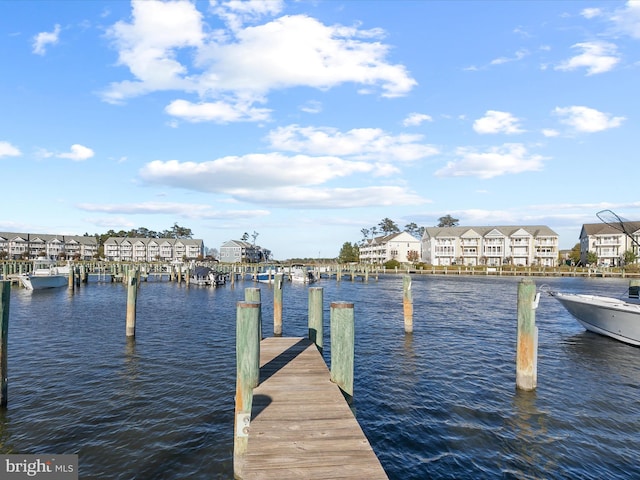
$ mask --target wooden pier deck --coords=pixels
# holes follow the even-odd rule
[[[260,384],[253,391],[253,403],[247,450],[239,477],[244,480],[261,479],[361,479],[374,480],[388,478],[338,386],[330,381],[330,373],[315,344],[305,338],[293,338],[271,337],[260,341]]]

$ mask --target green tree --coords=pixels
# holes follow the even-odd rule
[[[416,238],[420,239],[424,233],[424,227],[418,227],[417,223],[412,222],[404,226],[404,231],[410,234]]]
[[[440,227],[453,227],[458,225],[459,221],[458,219],[452,217],[451,215],[447,214],[448,215],[439,218],[438,221],[439,222],[437,226]]]
[[[580,263],[581,255],[580,247],[580,243],[576,243],[569,253],[569,258],[571,261],[573,265],[577,265]]]
[[[342,247],[339,254],[338,259],[340,263],[344,263],[357,262],[359,261],[359,248],[355,243],[345,242]]]
[[[596,253],[592,251],[588,251],[590,252],[587,252],[587,256],[586,260],[589,265],[597,265],[598,259],[598,257]]]
[[[242,241],[247,242],[249,238],[249,234],[246,232],[242,235],[241,239]]]
[[[636,253],[632,250],[626,250],[623,255],[623,259],[624,265],[629,265],[635,263],[637,259],[637,257]]]
[[[388,218],[385,218],[381,220],[381,221],[378,225],[383,233],[386,235],[388,235],[392,233],[399,233],[400,231],[399,227],[398,226],[395,222]]]

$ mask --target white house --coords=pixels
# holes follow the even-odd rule
[[[360,262],[365,263],[380,264],[392,260],[396,260],[401,263],[408,263],[419,260],[421,256],[421,241],[410,234],[406,232],[400,232],[365,240],[362,246],[360,246]],[[410,257],[415,257],[411,261]]]
[[[630,251],[635,252],[636,258],[640,257],[640,249],[637,245],[640,241],[640,222],[623,222],[624,229],[630,233],[632,238],[619,230],[609,225],[603,223],[593,224],[583,224],[580,235],[580,253],[582,266],[587,264],[587,253],[592,252],[596,254],[598,264],[604,266],[621,266],[624,262],[624,256],[625,252]]]
[[[427,264],[438,265],[467,265],[471,266],[482,265],[496,266],[506,264],[525,265],[557,266],[558,258],[558,235],[552,230],[545,226],[485,226],[463,227],[426,227],[422,239],[422,261]]]
[[[254,245],[251,243],[240,240],[229,240],[220,247],[219,258],[220,262],[225,263],[240,263],[244,262],[249,263],[256,263],[262,261],[264,256],[261,247]]]

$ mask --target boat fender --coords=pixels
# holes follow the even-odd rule
[[[532,303],[532,309],[535,310],[538,308],[540,297],[540,292],[537,292]]]

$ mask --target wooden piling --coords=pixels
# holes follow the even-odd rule
[[[323,287],[312,287],[308,289],[309,294],[308,307],[308,331],[309,339],[314,342],[319,351],[323,351]]]
[[[355,350],[354,349],[355,337],[354,304],[349,302],[332,302],[330,306],[331,371],[331,381],[337,384],[343,392],[349,404],[353,397],[354,361]]]
[[[244,289],[245,295],[245,302],[254,302],[261,303],[261,289],[258,287],[248,287]],[[262,315],[260,309],[259,322],[259,334],[260,340],[264,338],[263,334]]]
[[[131,269],[127,273],[128,294],[127,299],[126,322],[126,337],[135,337],[136,319],[136,310],[138,287],[138,282],[139,274],[138,270]]]
[[[68,288],[69,290],[73,290],[75,286],[74,272],[74,268],[73,264],[69,264],[68,283]]]
[[[11,281],[2,281],[0,284],[0,407],[7,407],[7,401],[8,369],[7,365],[8,357],[7,353],[8,339],[9,310],[10,302],[10,293]]]
[[[273,306],[274,324],[274,336],[282,336],[282,296],[283,276],[282,272],[275,275],[274,282],[274,302]]]
[[[403,303],[404,321],[404,325],[405,333],[413,333],[413,313],[412,284],[411,275],[404,275],[403,280]]]
[[[237,479],[242,469],[247,449],[253,397],[253,389],[258,385],[260,365],[260,346],[259,323],[261,304],[257,302],[248,302],[237,302],[236,321],[236,386],[234,427],[234,474]]]
[[[640,297],[640,279],[631,279],[629,282],[629,291],[628,295],[630,299],[639,299]]]
[[[531,279],[523,279],[518,286],[517,309],[517,341],[516,364],[516,387],[523,390],[534,390],[537,385],[537,362],[538,330],[535,324],[535,310],[537,307],[539,296],[536,292],[536,285]]]

